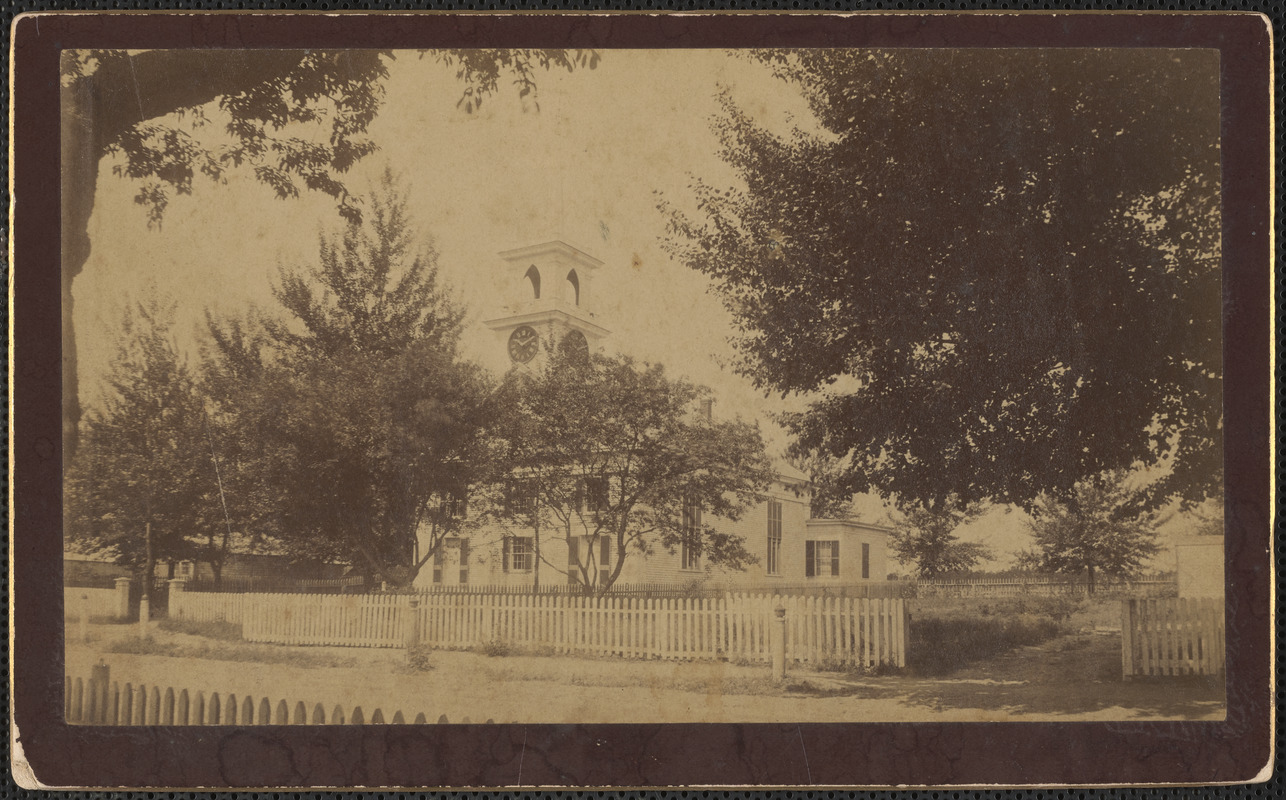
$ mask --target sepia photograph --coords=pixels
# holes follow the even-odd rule
[[[1133,721],[1226,719],[1220,51],[1200,48],[849,48],[734,49],[65,49],[60,53],[64,720],[86,726]]]

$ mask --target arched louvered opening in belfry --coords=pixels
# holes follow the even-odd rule
[[[541,279],[540,274],[535,265],[531,265],[525,275],[526,280],[530,283],[533,293],[534,299],[540,299],[541,293]]]
[[[569,297],[572,301],[574,305],[579,306],[580,294],[580,284],[578,276],[574,269],[567,274],[567,282],[569,285]]]

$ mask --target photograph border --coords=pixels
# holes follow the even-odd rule
[[[1271,767],[1274,717],[1271,414],[1273,221],[1271,23],[1258,14],[1045,12],[821,13],[314,13],[282,12],[40,13],[19,17],[11,31],[10,476],[11,754],[15,779],[23,786],[167,788],[444,787],[901,786],[1208,784],[1265,780]],[[111,728],[70,726],[63,721],[61,365],[59,139],[59,51],[68,48],[304,48],[574,47],[595,49],[769,47],[1209,47],[1220,51],[1224,318],[1227,718],[1220,722],[1080,722],[337,726]]]

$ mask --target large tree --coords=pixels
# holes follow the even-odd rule
[[[264,50],[63,50],[61,72],[62,262],[64,450],[70,455],[76,449],[80,402],[77,382],[72,286],[91,252],[88,222],[94,207],[100,163],[110,156],[115,175],[135,181],[137,201],[146,208],[151,223],[159,223],[171,195],[191,193],[199,175],[218,182],[229,169],[247,169],[284,199],[307,189],[334,197],[345,220],[359,220],[362,207],[345,182],[345,175],[356,162],[377,148],[365,133],[384,102],[383,81],[395,52],[386,50],[266,49]],[[507,77],[523,98],[533,94],[537,70],[595,67],[598,57],[592,50],[428,50],[420,53],[453,66],[463,86],[460,105],[466,112],[476,109]],[[216,114],[222,123],[222,137],[215,136],[203,123]]]
[[[723,159],[741,175],[739,187],[695,183],[697,215],[671,211],[673,253],[712,279],[738,322],[743,371],[768,390],[819,394],[808,410],[787,420],[803,451],[817,449],[849,462],[844,488],[933,505],[954,493],[963,504],[985,499],[1029,506],[1043,493],[1068,498],[1079,480],[1139,462],[1167,470],[1146,500],[1153,507],[1176,495],[1194,502],[1221,488],[1222,413],[1221,405],[1218,62],[1209,52],[1190,50],[843,50],[758,53],[759,58],[806,96],[814,118],[785,135],[769,130],[728,98],[719,124]]]
[[[393,585],[409,585],[456,523],[444,508],[447,499],[475,479],[471,471],[483,460],[481,425],[490,416],[489,385],[476,366],[460,360],[457,349],[462,313],[438,279],[435,253],[409,227],[405,197],[386,173],[384,185],[369,196],[362,222],[351,222],[340,236],[322,238],[317,264],[302,268],[283,267],[275,292],[283,315],[260,314],[256,326],[214,320],[208,386],[221,405],[223,427],[239,431],[238,454],[264,493],[260,518],[287,552],[301,559],[346,561]],[[421,547],[421,533],[428,530],[428,547]]]
[[[106,553],[142,575],[152,575],[158,560],[174,561],[195,556],[198,516],[206,498],[217,488],[213,465],[202,438],[203,410],[190,372],[171,335],[173,305],[152,296],[130,304],[123,312],[116,352],[103,385],[100,402],[91,405],[83,423],[84,445],[70,462],[64,486],[67,539],[75,546]]]
[[[594,354],[556,346],[546,365],[534,373],[513,370],[497,396],[503,415],[493,430],[504,446],[505,471],[492,514],[521,527],[539,524],[551,537],[568,541],[574,555],[566,562],[542,561],[552,570],[603,592],[616,583],[628,558],[682,549],[705,565],[738,569],[755,560],[742,539],[727,527],[761,498],[773,475],[758,428],[740,420],[713,420],[699,412],[699,402],[710,390],[666,374],[660,365],[638,363],[626,356]],[[601,569],[603,548],[607,548],[607,569]]]
[[[898,560],[904,564],[913,565],[918,576],[924,578],[935,578],[972,569],[981,561],[990,560],[992,556],[991,549],[982,543],[961,541],[957,533],[959,528],[976,520],[985,510],[984,505],[962,506],[953,495],[936,508],[915,505],[901,508],[896,512],[890,543]]]
[[[1068,501],[1043,496],[1034,506],[1029,527],[1033,535],[1036,550],[1020,556],[1020,563],[1046,571],[1086,576],[1090,593],[1094,592],[1098,575],[1103,574],[1125,578],[1140,571],[1148,559],[1158,551],[1156,512],[1140,511],[1139,491],[1128,487],[1124,473],[1112,472],[1079,482]]]

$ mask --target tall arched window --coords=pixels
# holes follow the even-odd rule
[[[574,305],[579,306],[580,285],[576,271],[573,268],[567,275],[567,281],[570,286],[570,296],[573,301]]]
[[[541,280],[539,272],[535,265],[531,265],[524,276],[530,283],[533,291],[534,299],[540,299],[541,287]]]

